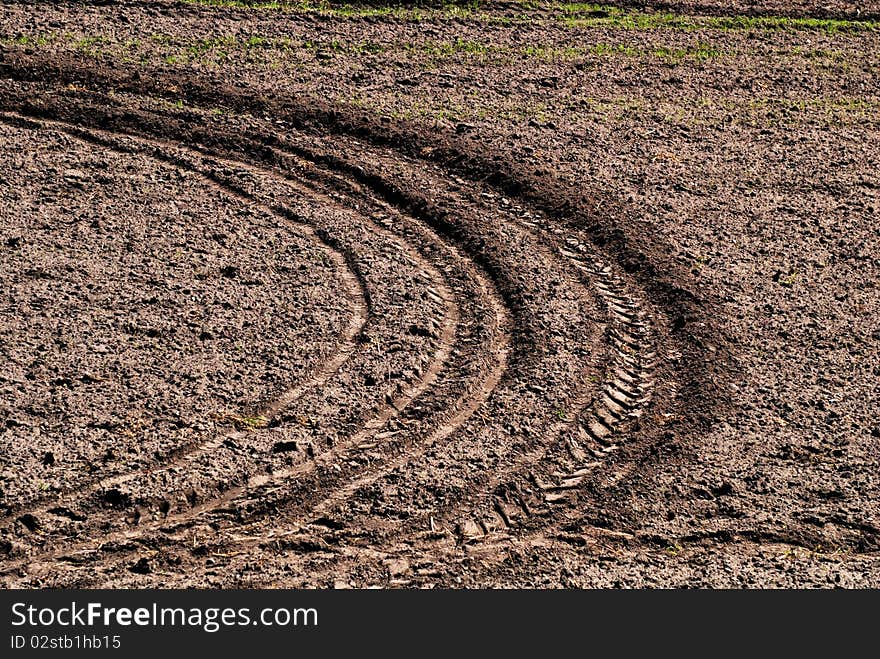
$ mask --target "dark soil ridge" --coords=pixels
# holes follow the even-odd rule
[[[87,137],[84,132],[79,129],[73,128],[69,128],[73,133],[77,134],[84,133],[80,136]],[[97,108],[93,108],[88,108],[88,113],[95,113],[100,115],[100,110]],[[196,515],[203,511],[199,509],[203,507],[197,507],[190,516]],[[124,534],[119,537],[127,537],[131,534]],[[80,108],[80,110],[85,112],[84,108]]]
[[[384,122],[348,114],[344,111],[322,107],[306,110],[290,101],[252,102],[242,93],[231,95],[236,109],[283,117],[303,130],[319,134],[347,134],[421,158],[430,150],[430,160],[454,172],[489,183],[542,209],[551,217],[576,225],[578,219],[589,218],[588,232],[596,245],[623,262],[625,270],[652,294],[652,301],[662,300],[661,307],[672,310],[673,326],[678,339],[685,347],[681,370],[688,375],[683,381],[700,391],[713,379],[701,369],[689,368],[690,362],[700,362],[703,355],[702,338],[719,346],[719,340],[706,330],[712,325],[707,322],[701,335],[689,335],[681,330],[693,320],[700,319],[710,303],[698,301],[697,297],[677,285],[669,274],[659,276],[661,268],[652,263],[665,261],[662,251],[653,245],[650,258],[629,240],[622,221],[609,220],[610,229],[605,227],[605,218],[595,217],[609,206],[574,193],[562,203],[553,197],[565,196],[549,182],[522,175],[498,153],[476,158],[469,155],[468,148],[474,149],[475,141],[455,138],[445,139],[419,133],[415,126],[389,126]],[[409,191],[403,191],[380,175],[333,155],[315,154],[316,160],[356,178],[394,203],[425,217],[437,215],[437,210]],[[32,103],[7,100],[2,104],[45,118],[62,117],[68,111],[36,98]],[[190,87],[187,96],[199,101],[210,100],[215,107],[226,92],[214,92],[208,88]],[[117,123],[122,126],[133,117],[111,113],[89,119],[98,129]],[[720,400],[704,394],[694,398],[685,394],[686,404],[700,403],[704,415]],[[4,62],[3,69],[18,78],[42,77],[30,70],[12,69]],[[56,71],[62,82],[81,82],[81,72]],[[107,72],[87,72],[89,83],[96,86]],[[146,130],[161,135],[170,126],[165,122]],[[157,77],[151,85],[157,92],[162,84]],[[272,136],[262,136],[268,145],[278,140]],[[224,136],[216,141],[228,145],[229,136]],[[134,85],[136,78],[121,83]],[[180,81],[180,76],[173,76],[174,84]]]
[[[673,251],[656,243],[639,245],[647,242],[643,236],[625,230],[625,214],[636,214],[614,200],[588,197],[550,177],[537,177],[524,174],[502,154],[491,152],[477,156],[482,148],[475,139],[457,136],[436,136],[413,125],[394,125],[344,109],[329,107],[318,100],[291,98],[260,100],[252,92],[230,87],[219,81],[214,85],[201,76],[196,80],[174,72],[157,72],[147,75],[134,71],[127,74],[118,68],[113,70],[88,68],[73,62],[47,62],[39,57],[26,57],[14,63],[2,61],[0,70],[7,77],[26,81],[56,80],[61,84],[85,84],[97,89],[109,87],[121,91],[152,94],[169,99],[185,98],[212,107],[226,107],[260,116],[282,117],[298,130],[319,134],[339,132],[400,151],[411,157],[425,158],[456,174],[486,183],[543,211],[550,217],[588,233],[595,246],[612,257],[643,287],[652,299],[670,311],[675,338],[685,339],[681,372],[690,374],[682,380],[687,396],[695,400],[716,398],[723,387],[717,372],[709,376],[698,376],[709,353],[702,347],[704,343],[724,348],[711,322],[713,304],[678,283],[690,279],[690,275],[668,256]],[[377,176],[367,177],[359,163],[348,169],[385,193],[395,195],[388,182]],[[331,167],[343,165],[335,156],[322,156]],[[399,198],[391,200],[412,207],[412,201]],[[278,139],[263,137],[270,146]],[[697,327],[696,318],[705,323],[701,329]],[[108,116],[100,124],[113,121]],[[38,103],[33,110],[41,112]]]
[[[90,107],[86,109],[80,107],[80,111],[87,115],[92,116],[100,116],[101,112],[100,108],[94,107]],[[196,509],[189,514],[183,515],[189,518],[194,516],[204,511],[204,506],[197,506]],[[73,127],[69,130],[78,135],[82,133],[80,136],[90,140],[89,136],[79,129]],[[305,496],[304,499],[309,500],[314,498],[310,493],[308,487],[308,483],[305,483],[304,486],[306,488],[303,492]],[[192,136],[191,135],[183,138],[185,140],[189,140]],[[299,491],[301,484],[297,482],[298,489]],[[265,502],[261,502],[264,508],[265,506]],[[169,157],[163,155],[162,159]],[[283,471],[279,476],[284,476]],[[321,485],[320,481],[316,485]],[[503,277],[499,273],[499,277]],[[473,412],[473,409],[469,411]],[[289,495],[287,498],[290,499]],[[226,497],[223,498],[225,501]],[[267,498],[271,500],[268,496]]]

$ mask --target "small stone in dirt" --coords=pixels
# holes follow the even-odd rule
[[[86,184],[89,180],[86,175],[78,170],[67,170],[64,175],[63,179],[68,185],[78,189],[85,189]]]
[[[298,451],[298,445],[296,441],[290,440],[292,441],[281,441],[274,444],[272,449],[272,453],[278,453],[294,451]]]
[[[323,526],[329,529],[336,530],[341,530],[345,528],[345,525],[342,521],[325,516],[319,518],[312,521],[312,524],[317,525]]]
[[[32,514],[26,513],[18,518],[18,521],[24,525],[29,531],[33,532],[37,530],[40,526],[40,522],[38,518]]]
[[[408,561],[405,559],[387,559],[385,563],[389,571],[389,575],[393,578],[406,574],[409,570],[410,566]]]
[[[143,575],[151,573],[152,571],[151,565],[146,557],[142,557],[128,569],[135,574],[141,574]]]
[[[86,179],[88,178],[86,174],[80,170],[74,169],[66,169],[63,174],[63,178],[68,179],[76,179],[74,180]]]
[[[455,530],[458,535],[464,537],[465,539],[470,538],[474,538],[482,535],[482,531],[475,521],[471,520],[466,520],[456,526]]]
[[[50,450],[44,453],[42,460],[42,464],[45,466],[53,466],[55,463],[55,459],[54,455]]]

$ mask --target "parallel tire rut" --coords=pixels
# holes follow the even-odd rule
[[[48,499],[10,508],[0,530],[14,549],[0,566],[9,584],[45,579],[54,584],[98,585],[132,564],[133,556],[181,553],[205,536],[226,549],[320,536],[328,530],[370,528],[378,556],[414,553],[443,557],[451,537],[454,546],[545,536],[578,516],[582,488],[620,446],[638,444],[655,398],[672,399],[675,391],[666,363],[669,341],[663,309],[577,229],[563,229],[524,201],[417,159],[340,134],[314,134],[255,120],[252,129],[224,143],[222,119],[206,121],[190,132],[177,121],[167,122],[149,97],[126,97],[127,119],[115,114],[105,126],[99,108],[55,92],[51,103],[30,104],[26,92],[3,104],[0,121],[25,130],[59,131],[123,157],[134,154],[201,176],[206,188],[257,209],[321,246],[346,289],[350,316],[333,349],[312,373],[249,412],[251,421],[197,444],[183,445],[151,467],[100,478]],[[40,521],[38,530],[22,528],[24,518]]]

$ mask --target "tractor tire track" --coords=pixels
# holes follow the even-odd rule
[[[254,413],[270,422],[285,405],[301,396],[305,391],[321,386],[337,371],[356,349],[358,336],[366,325],[369,313],[368,304],[364,283],[342,253],[320,238],[311,227],[303,223],[294,222],[290,217],[284,217],[287,224],[293,223],[296,230],[326,249],[337,268],[341,279],[345,282],[349,298],[354,310],[332,353],[308,378],[280,394],[277,398]],[[45,515],[65,499],[75,496],[81,498],[124,485],[135,478],[150,475],[182,465],[200,455],[209,453],[220,447],[225,441],[242,439],[246,433],[234,430],[199,444],[179,447],[168,459],[147,470],[120,474],[98,480],[75,490],[59,493],[52,501],[32,502],[25,507],[14,507],[6,514],[19,514],[25,512],[37,515]],[[13,125],[27,125],[35,129],[54,125],[46,122],[37,122],[13,113],[0,113],[0,121]],[[62,124],[53,124],[58,128],[98,144],[108,145],[106,141]],[[257,203],[245,193],[226,187],[225,192],[257,206],[270,214],[279,215],[266,206]]]
[[[354,435],[346,445],[362,443],[366,439],[377,432],[387,421],[398,414],[417,396],[423,392],[432,384],[443,363],[449,356],[450,345],[458,319],[458,312],[452,295],[445,285],[439,284],[432,297],[446,302],[447,312],[441,335],[441,346],[435,357],[434,361],[418,385],[395,399],[377,416],[368,421],[363,429]],[[274,473],[271,477],[258,476],[249,480],[247,486],[230,490],[222,497],[196,507],[179,515],[180,518],[196,516],[217,507],[241,494],[249,487],[262,486],[270,482],[278,482],[310,470],[316,465],[317,461],[299,467]],[[266,418],[271,419],[283,412],[287,404],[291,402],[304,390],[302,386],[288,392],[266,408]],[[499,352],[500,369],[496,368],[495,373],[489,377],[489,381],[498,381],[503,370],[504,352],[503,347]],[[115,485],[130,482],[136,479],[137,474],[119,477],[111,482]],[[237,433],[223,439],[242,439],[243,433]],[[212,444],[205,447],[200,453],[208,453],[216,444]],[[105,541],[114,542],[113,534],[105,534]],[[56,551],[44,558],[53,558],[63,552]],[[496,302],[493,307],[495,311],[503,308],[502,304]],[[124,532],[117,537],[130,537],[132,533]],[[191,455],[180,459],[192,463]],[[324,382],[335,372],[336,368],[323,379]],[[479,403],[471,403],[470,408],[475,409]],[[430,267],[426,262],[422,261],[420,265]],[[336,449],[330,455],[338,454],[340,450]],[[151,471],[149,475],[154,475],[158,471]],[[480,389],[481,395],[485,391],[484,387]],[[94,490],[101,489],[99,484]],[[496,323],[499,327],[505,323]],[[19,564],[9,566],[15,568]],[[171,521],[166,519],[163,523]]]
[[[136,505],[100,512],[91,501],[89,522],[52,528],[17,547],[18,557],[0,564],[8,578],[48,579],[55,584],[99,585],[128,568],[132,555],[181,552],[207,536],[226,549],[265,543],[267,538],[312,537],[366,527],[388,548],[382,555],[445,556],[455,546],[545,537],[578,515],[578,491],[607,456],[623,443],[639,440],[639,421],[651,407],[658,379],[667,378],[661,347],[667,340],[660,307],[576,229],[563,230],[526,202],[388,147],[378,147],[341,133],[318,134],[290,129],[285,122],[253,120],[250,129],[226,138],[219,120],[192,127],[165,118],[148,97],[126,98],[127,116],[113,115],[104,129],[99,106],[63,107],[63,92],[51,103],[13,105],[17,122],[36,120],[87,142],[124,152],[135,152],[199,174],[213,188],[294,225],[332,250],[356,309],[336,353],[307,380],[281,393],[257,411],[267,428],[231,432],[194,447],[149,470],[112,476],[64,496],[68,506],[113,489],[129,489]],[[366,391],[361,381],[374,380],[388,338],[417,368],[382,397]],[[326,445],[308,444],[305,456],[275,455],[271,447],[317,436],[335,428]],[[399,347],[396,342],[414,313],[421,319],[412,334],[427,339]],[[351,423],[342,423],[336,400],[349,400]],[[242,453],[240,444],[272,456],[256,459]],[[45,517],[57,500],[31,512]],[[331,208],[334,221],[320,219]],[[309,436],[299,427],[314,423]]]

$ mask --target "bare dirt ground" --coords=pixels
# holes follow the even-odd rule
[[[3,2],[0,6],[0,443],[0,581],[6,587],[880,587],[880,237],[880,4],[770,0],[745,3],[682,2],[593,5],[504,3],[411,7],[172,2]]]

